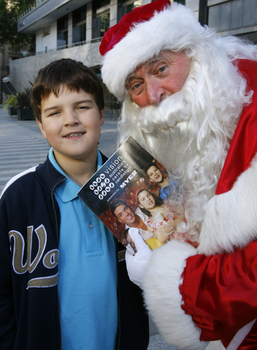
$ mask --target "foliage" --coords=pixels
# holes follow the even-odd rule
[[[25,11],[35,0],[18,0],[14,1],[4,0],[0,0],[0,45],[6,44],[10,44],[14,47],[16,51],[20,51],[20,50],[25,48],[29,48],[34,45],[34,35],[27,34],[17,33],[17,16]]]
[[[8,107],[16,107],[17,105],[17,96],[18,94],[14,95],[7,95],[7,98],[3,104],[3,108],[6,112],[7,111]]]
[[[30,102],[31,88],[24,88],[26,89],[22,92],[18,93],[15,95],[7,95],[7,99],[6,100],[3,104],[3,109],[7,111],[8,107],[15,107],[18,109],[31,109]]]
[[[31,88],[26,88],[24,91],[17,94],[17,109],[29,109],[31,108],[30,103]]]

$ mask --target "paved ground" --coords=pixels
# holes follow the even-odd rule
[[[48,142],[43,137],[35,120],[31,121],[20,121],[14,116],[10,118],[0,105],[0,191],[11,177],[39,163],[44,162],[49,148]],[[99,144],[99,149],[108,157],[112,155],[116,148],[117,132],[117,122],[109,116],[111,115],[106,114],[106,119],[103,127]],[[150,320],[150,333],[151,335],[148,350],[178,350],[174,347],[168,345],[158,333],[158,331],[152,320]]]

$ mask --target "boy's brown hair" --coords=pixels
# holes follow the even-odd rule
[[[61,86],[64,86],[70,90],[79,92],[81,89],[86,92],[94,96],[99,112],[104,108],[104,97],[102,84],[93,71],[82,63],[71,59],[61,59],[53,62],[41,69],[40,69],[36,78],[32,89],[30,103],[37,120],[41,122],[41,104],[42,100],[48,98],[51,93],[58,97]]]

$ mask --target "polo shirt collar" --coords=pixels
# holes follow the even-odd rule
[[[49,151],[49,159],[52,164],[59,173],[66,177],[66,181],[65,181],[61,183],[56,187],[55,192],[62,201],[63,202],[68,202],[78,198],[77,193],[80,189],[81,187],[69,178],[67,176],[63,171],[57,162],[54,156],[53,150],[52,146]],[[97,154],[97,171],[102,165],[102,158],[101,154],[98,149]]]

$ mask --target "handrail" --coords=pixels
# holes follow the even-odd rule
[[[37,9],[39,7],[44,3],[50,0],[37,0],[32,4],[22,13],[17,16],[17,21],[19,21],[23,19],[25,17],[30,13]]]
[[[43,51],[38,51],[34,54],[37,55],[38,55],[46,53],[55,52],[61,50],[78,46],[87,45],[85,44],[90,44],[94,43],[99,42],[102,40],[102,37],[98,37],[90,40],[83,41],[70,44],[65,45],[50,49],[42,50]],[[32,56],[34,55],[29,55]]]

